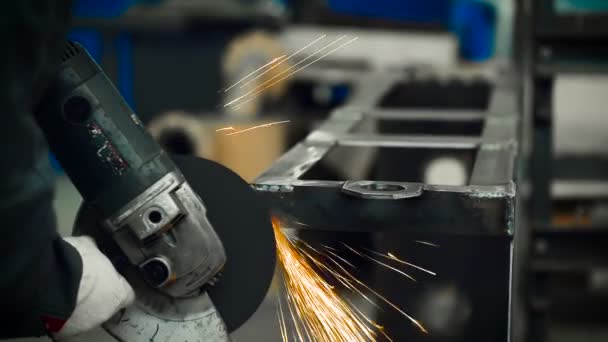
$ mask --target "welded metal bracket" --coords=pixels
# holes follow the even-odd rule
[[[403,199],[421,196],[423,189],[423,185],[418,183],[391,182],[369,181],[346,181],[342,187],[342,192],[355,196],[368,199]]]

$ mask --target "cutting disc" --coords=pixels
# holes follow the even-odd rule
[[[210,298],[225,324],[228,332],[234,331],[248,320],[258,308],[265,297],[273,278],[276,260],[274,233],[270,221],[270,210],[263,198],[233,171],[215,162],[191,156],[171,156],[192,188],[201,198],[207,210],[207,217],[222,241],[227,255],[227,261],[217,284],[206,288]],[[109,258],[134,287],[136,294],[136,306],[141,307],[143,311],[169,321],[178,321],[205,311],[205,307],[197,307],[188,302],[178,304],[163,294],[148,287],[133,270],[133,266],[125,264],[124,258],[114,242],[100,225],[101,220],[92,205],[84,203],[79,212],[74,229],[74,235],[90,235],[95,239],[99,247]]]
[[[231,170],[213,161],[189,156],[172,156],[174,160],[195,192],[201,197],[207,209],[207,216],[223,243],[227,256],[227,262],[217,285],[208,288],[209,295],[227,326],[229,332],[233,331],[247,321],[260,305],[269,289],[275,269],[276,255],[274,235],[270,219],[270,208],[260,195],[247,183]]]

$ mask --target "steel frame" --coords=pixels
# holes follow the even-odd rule
[[[291,148],[254,182],[253,187],[271,200],[273,213],[298,229],[311,231],[385,233],[403,235],[422,233],[446,237],[453,236],[488,237],[504,241],[504,257],[496,258],[505,274],[495,287],[497,292],[505,291],[505,301],[497,299],[493,305],[506,317],[498,335],[488,335],[494,340],[511,341],[511,313],[513,265],[513,237],[515,233],[516,175],[520,115],[517,100],[517,89],[507,78],[494,80],[488,109],[482,110],[383,109],[378,106],[384,95],[396,84],[404,80],[403,72],[391,73],[374,73],[363,74],[347,73],[338,78],[354,83],[354,92],[345,106],[334,110],[324,122],[305,139]],[[342,180],[304,179],[306,174],[335,148],[344,146],[373,148],[386,147],[394,149],[421,149],[431,152],[439,149],[457,151],[466,150],[476,154],[467,185],[458,186],[426,184],[418,182],[398,182],[387,180],[346,179]],[[450,136],[366,133],[357,132],[356,127],[368,119],[392,120],[415,123],[424,120],[446,123],[484,121],[481,136]],[[312,75],[309,71],[307,77],[323,78],[323,74]],[[332,80],[337,74],[331,73]]]
[[[259,191],[269,194],[276,210],[318,229],[341,230],[367,230],[371,219],[384,222],[398,222],[401,230],[403,222],[426,223],[425,231],[449,232],[459,234],[486,234],[509,235],[513,234],[514,201],[516,193],[515,178],[515,168],[518,144],[517,138],[519,115],[517,111],[516,90],[507,82],[496,82],[488,110],[482,111],[385,110],[375,106],[388,89],[401,80],[399,76],[377,73],[361,76],[357,81],[356,92],[345,106],[335,110],[323,124],[281,157],[254,182],[254,187]],[[337,146],[350,146],[434,149],[453,149],[457,150],[478,149],[468,184],[463,186],[448,186],[406,182],[354,180],[335,181],[323,180],[302,180],[302,176]],[[372,133],[352,133],[353,129],[364,120],[369,118],[405,121],[429,120],[447,122],[484,120],[481,137],[463,136],[391,135]],[[417,197],[416,202],[398,201],[393,203],[383,202],[385,206],[400,208],[393,216],[383,213],[382,217],[360,217],[357,212],[337,209],[350,206],[365,205],[364,201],[352,202],[352,196],[369,200]],[[413,206],[423,210],[427,207],[431,210],[442,203],[446,204],[446,212],[434,212],[432,217],[411,217],[411,212],[404,210]],[[465,206],[465,212],[455,213],[447,208],[459,203]],[[392,184],[401,189],[392,191],[375,191],[369,189],[386,187]],[[316,211],[325,200],[329,210],[321,215]],[[316,197],[314,193],[325,194],[332,198]],[[313,202],[306,201],[308,196],[315,197]],[[454,222],[456,214],[460,220]]]

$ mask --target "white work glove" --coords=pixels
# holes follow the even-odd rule
[[[135,297],[134,291],[127,281],[119,274],[106,256],[99,251],[93,239],[87,236],[63,238],[64,240],[73,246],[80,254],[82,261],[82,275],[77,296],[77,302],[74,311],[59,332],[53,334],[54,338],[60,340],[80,334],[102,324],[110,318],[121,309],[130,305]]]

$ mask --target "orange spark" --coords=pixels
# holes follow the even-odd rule
[[[414,264],[409,263],[398,258],[389,252],[387,254],[389,258],[395,261],[412,267],[418,269],[422,271],[430,274],[434,276],[436,276],[436,273],[421,267]]]
[[[423,325],[387,299],[357,278],[341,264],[355,267],[337,254],[337,249],[327,246],[323,246],[326,253],[313,247],[301,239],[287,237],[283,232],[277,218],[273,216],[272,221],[275,235],[279,265],[282,269],[289,313],[294,324],[294,341],[343,341],[354,342],[375,341],[380,334],[391,340],[380,324],[376,323],[349,301],[341,298],[331,285],[315,269],[326,272],[346,288],[357,294],[378,308],[378,304],[366,295],[364,291],[369,292],[409,320],[423,332],[428,333]],[[279,323],[283,341],[289,342],[282,306],[280,309]],[[367,255],[352,249],[359,255]],[[400,271],[387,265],[392,271]]]
[[[235,128],[231,126],[222,128],[216,130],[216,132],[219,132],[229,130],[235,130]]]
[[[438,245],[430,242],[418,240],[414,240],[414,242],[425,245],[433,247],[441,247]]]
[[[322,39],[326,37],[326,34],[324,34],[319,37],[295,52],[291,54],[286,58],[280,62],[276,64],[267,70],[263,73],[257,76],[241,86],[241,90],[243,88],[252,82],[263,76],[284,62],[292,58],[304,50],[313,45]],[[290,67],[288,70],[292,68],[294,67]]]
[[[285,121],[280,121],[272,122],[255,126],[245,129],[232,132],[225,134],[228,136],[239,134],[257,129],[261,128],[265,128],[280,124],[288,123],[291,121],[289,120],[283,120]],[[228,128],[222,129],[225,130],[230,129],[234,130],[234,128],[230,127],[226,127]]]
[[[259,87],[264,85],[268,83],[293,69],[299,65],[312,58],[319,54],[321,52],[328,48],[337,43],[346,37],[346,35],[343,35],[337,39],[321,48],[299,61],[295,64],[286,69],[281,72],[258,86]],[[254,78],[241,86],[241,88],[243,88],[255,80]]]
[[[416,265],[405,261],[400,259],[391,253],[389,251],[386,255],[381,253],[366,249],[369,252],[387,259],[406,265],[414,268],[429,274],[436,276],[436,273]]]
[[[283,341],[288,341],[287,329],[284,317],[284,313],[282,308],[281,299],[280,297],[278,300],[278,310],[277,314],[278,314],[279,325],[281,336]]]
[[[420,329],[423,333],[428,333],[428,332],[421,323],[406,313],[379,293],[371,288],[360,280],[354,276],[344,268],[340,267],[343,273],[351,280],[375,295],[378,298],[401,314],[403,316],[409,320]],[[321,268],[325,269],[332,274],[337,273],[331,269],[324,264],[314,258],[310,258],[314,263]],[[353,249],[358,255],[360,253]],[[338,274],[337,277],[344,277]],[[347,247],[349,247],[345,244],[342,244]]]
[[[327,250],[327,252],[340,260],[348,265],[353,268],[355,268],[355,266],[351,263],[349,262],[345,259],[341,257],[337,254],[334,252],[330,250]]]
[[[293,71],[273,82],[272,81],[274,80],[303,62],[325,50],[346,37],[346,35],[344,35],[318,50],[298,63],[267,80],[249,91],[225,104],[224,107],[230,106],[248,96],[251,95],[252,97],[240,105],[250,102],[252,100],[264,91],[298,72],[311,65],[330,54],[347,45],[358,39],[357,37],[337,47],[299,68]]]
[[[311,46],[320,40],[326,37],[326,34],[324,34],[319,37],[302,48],[297,51],[293,53],[285,59],[278,63],[273,66],[265,72],[260,75],[257,76],[242,86],[241,88],[256,80],[260,77],[261,77],[268,72],[272,70],[283,63],[284,62],[290,59],[300,52],[307,48]],[[251,93],[252,92],[249,92],[231,101],[224,105],[224,107],[226,107],[236,102]],[[258,88],[257,87],[251,90],[252,91],[253,91]],[[266,83],[265,81],[263,84]]]
[[[278,65],[285,61],[286,54],[273,59],[269,62],[258,68],[242,78],[235,83],[223,90],[223,92],[226,92],[257,73],[267,67],[281,60],[281,63],[276,64]],[[260,76],[265,74],[266,73],[270,70],[272,70],[272,68],[270,68],[270,69],[261,74]],[[277,66],[275,64],[275,66],[273,68]]]
[[[280,82],[288,78],[313,64],[341,48],[353,42],[359,38],[357,37],[354,38],[335,48],[322,55],[309,63],[308,63],[292,72],[267,85],[264,85],[267,83],[276,77],[276,76],[263,83],[257,87],[251,90],[245,94],[227,103],[224,107],[228,106],[248,96],[251,94],[251,97],[238,105],[237,109],[241,106],[253,100],[258,97],[261,93]],[[255,90],[261,87],[263,87],[260,90],[256,91]]]
[[[291,311],[292,318],[297,333],[297,337],[300,341],[304,341],[303,335],[309,336],[311,341],[341,341],[345,342],[358,341],[375,341],[377,335],[373,327],[358,315],[347,302],[343,300],[323,278],[313,269],[300,249],[290,241],[281,230],[277,219],[273,218],[272,222],[275,234],[278,258],[284,274],[284,282],[287,292],[288,307]]]
[[[382,262],[374,258],[373,258],[366,254],[357,251],[351,247],[345,244],[342,244],[346,247],[353,252],[364,258],[371,260],[384,267],[394,271],[406,277],[411,280],[416,282],[416,279],[414,278],[410,275],[402,271]]]

